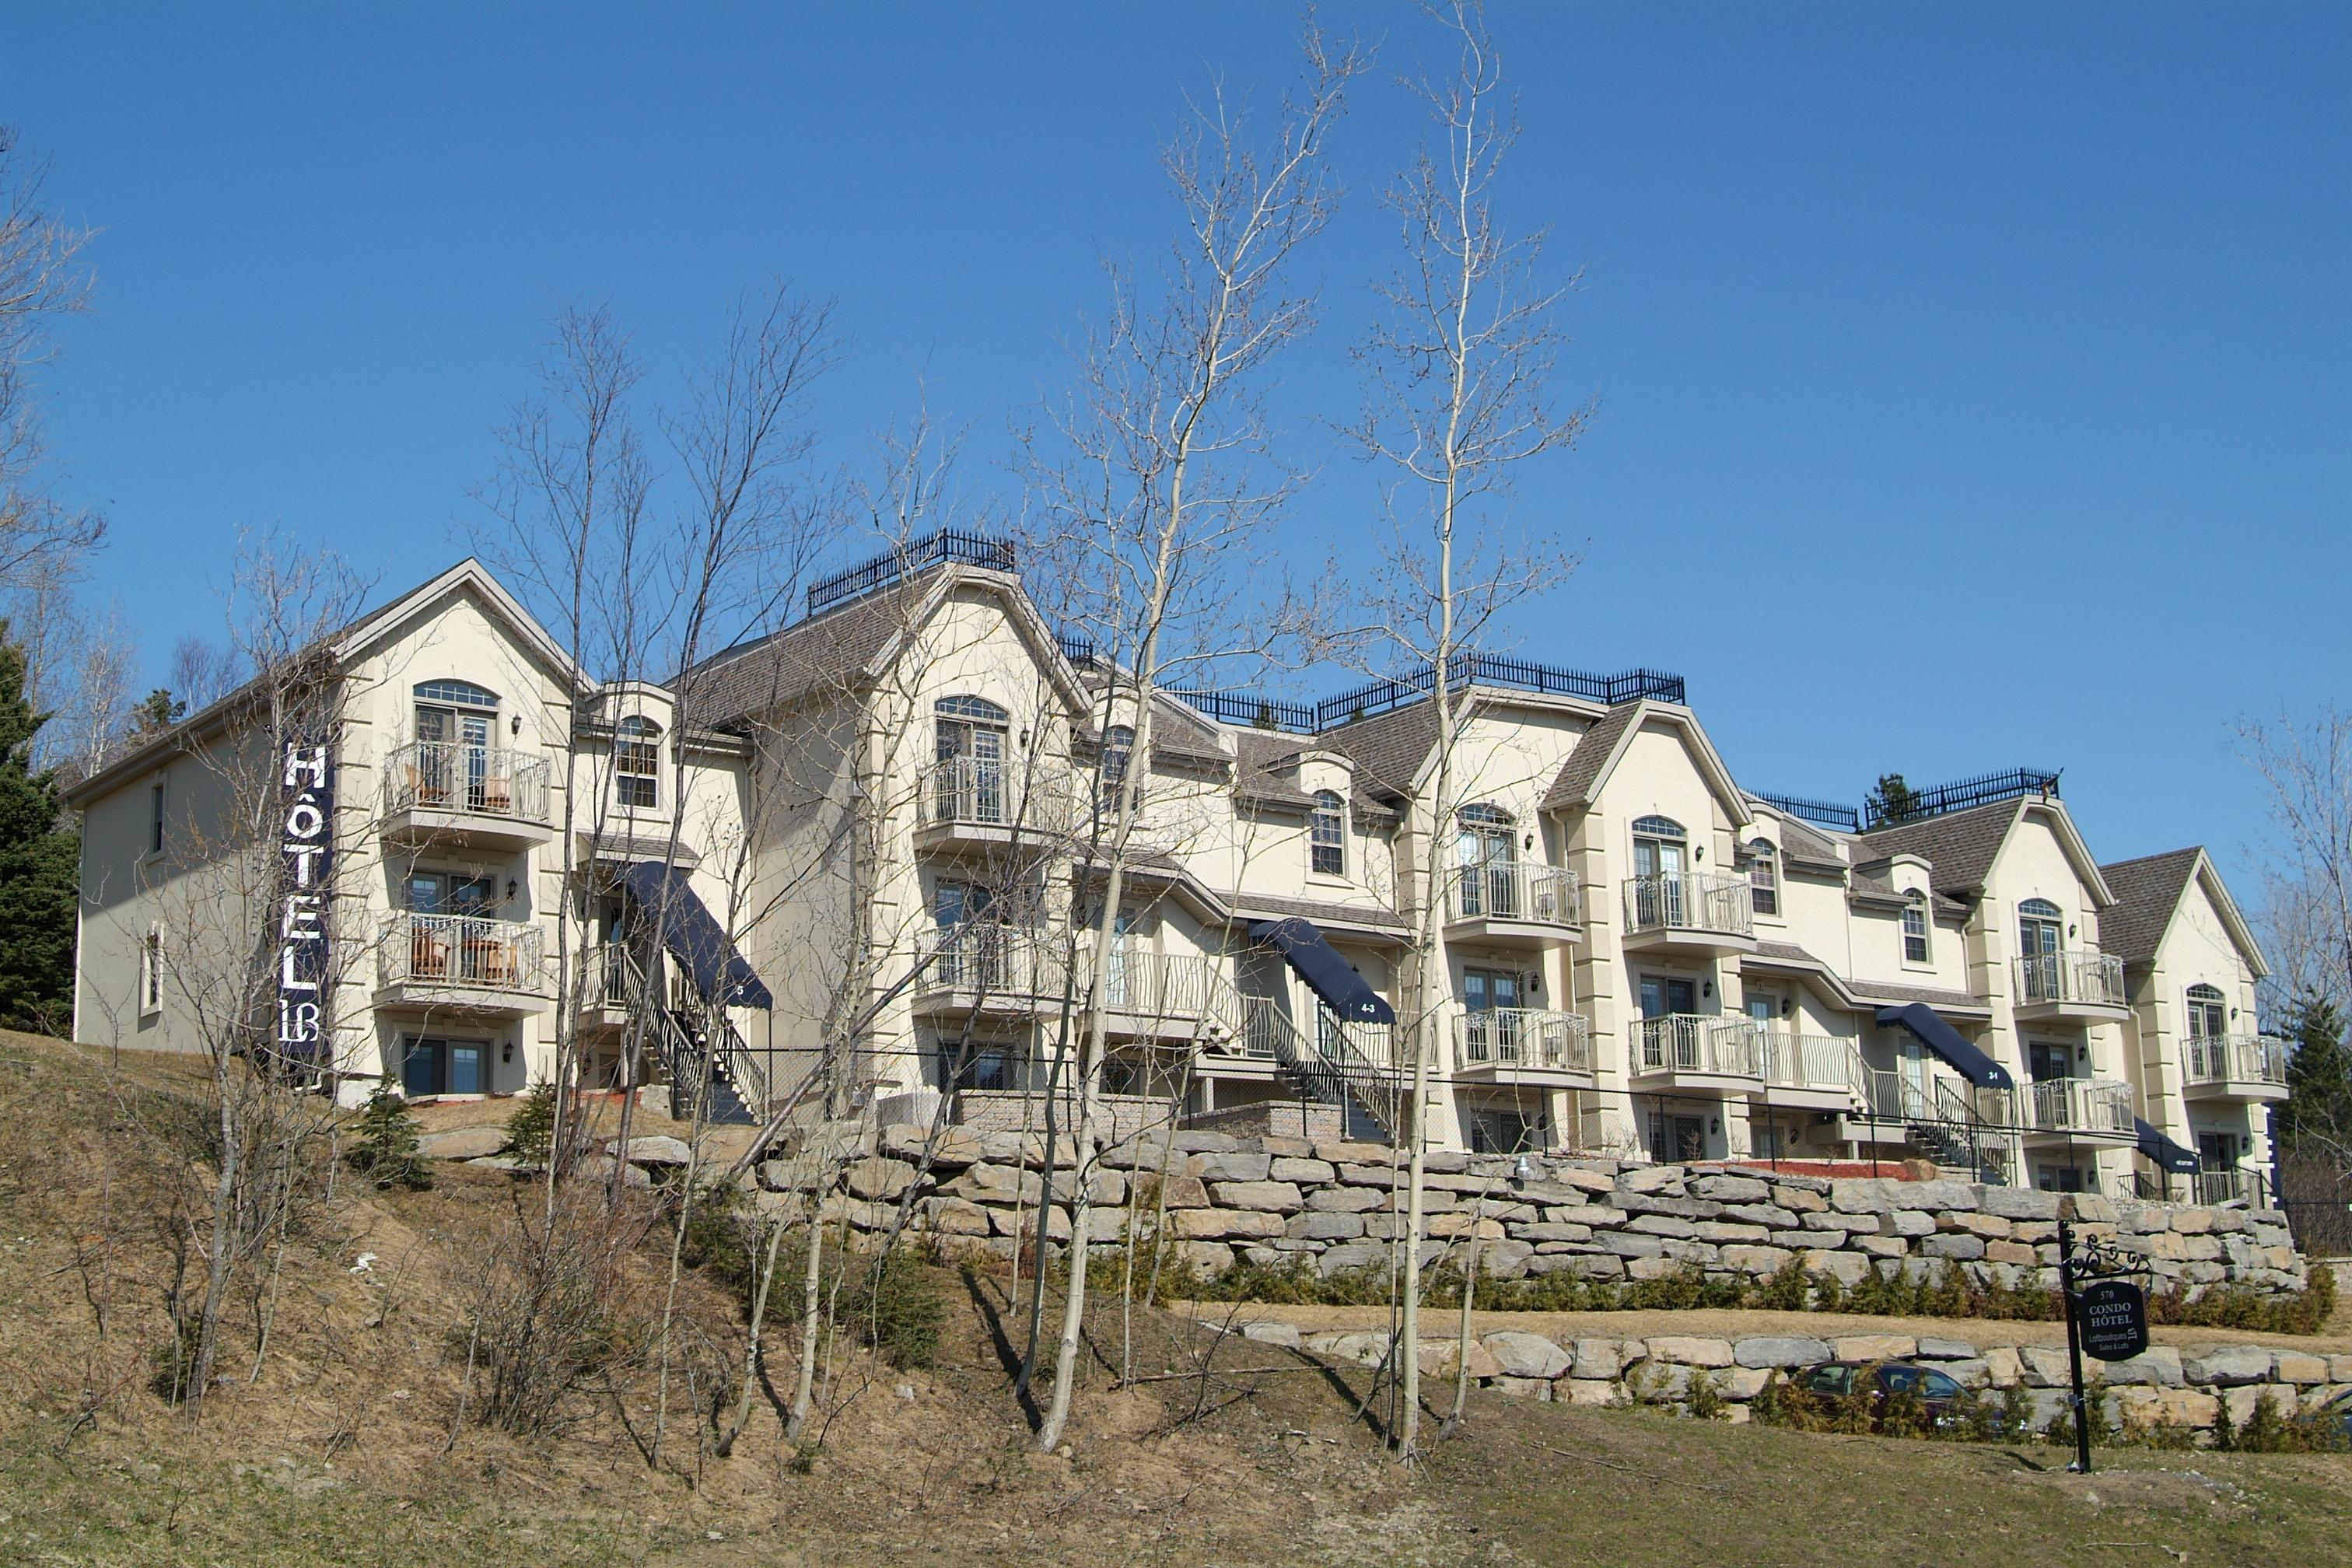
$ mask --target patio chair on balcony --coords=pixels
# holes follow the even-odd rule
[[[446,977],[449,971],[450,944],[436,932],[426,929],[415,929],[411,934],[410,973],[417,979],[439,979]]]

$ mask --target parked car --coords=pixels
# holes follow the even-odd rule
[[[1798,1377],[1798,1385],[1813,1396],[1844,1399],[1857,1391],[1857,1380],[1865,1379],[1873,1408],[1874,1426],[1880,1420],[1886,1399],[1899,1394],[1917,1396],[1931,1425],[1942,1426],[1951,1419],[1952,1405],[1962,1398],[1965,1391],[1951,1376],[1932,1367],[1906,1362],[1890,1361],[1876,1363],[1834,1362],[1813,1367]]]

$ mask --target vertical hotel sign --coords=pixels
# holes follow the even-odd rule
[[[324,1001],[330,978],[328,907],[332,856],[333,773],[328,745],[289,740],[284,744],[281,775],[282,835],[278,947],[277,1051],[284,1059],[324,1066]]]

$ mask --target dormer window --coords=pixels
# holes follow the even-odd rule
[[[1779,887],[1776,850],[1769,841],[1758,837],[1747,846],[1748,858],[1748,875],[1753,912],[1759,915],[1774,916],[1778,915],[1778,896]]]
[[[1310,870],[1315,874],[1337,877],[1345,876],[1345,805],[1339,794],[1325,789],[1315,793],[1310,816]]]
[[[1105,816],[1115,816],[1121,807],[1126,783],[1130,770],[1134,745],[1134,730],[1129,726],[1115,725],[1106,731],[1099,759],[1099,813]]]
[[[626,810],[657,810],[659,804],[659,750],[660,726],[649,719],[635,715],[622,719],[616,726],[614,752],[616,804]]]
[[[1930,924],[1925,893],[1915,889],[1910,893],[1901,916],[1903,959],[1907,963],[1925,964],[1930,962],[1929,934]]]

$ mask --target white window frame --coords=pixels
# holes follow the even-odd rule
[[[1769,840],[1759,838],[1748,841],[1747,847],[1748,858],[1748,876],[1752,914],[1776,921],[1783,917],[1780,900],[1781,880],[1779,869],[1777,849]],[[1759,867],[1764,870],[1764,880],[1759,884],[1756,873]],[[1758,903],[1759,894],[1766,903]]]
[[[142,938],[139,982],[139,1014],[142,1018],[156,1016],[162,1011],[161,979],[163,965],[163,928],[158,924],[150,927]]]
[[[1915,891],[1911,895],[1899,918],[1903,962],[1907,965],[1932,965],[1932,919],[1925,894]],[[1915,957],[1913,950],[1915,941],[1918,949]],[[1916,921],[1917,928],[1916,931],[1912,929]]]
[[[1315,875],[1344,879],[1348,873],[1346,804],[1336,792],[1322,790],[1315,792],[1309,816],[1309,873]],[[1329,865],[1323,864],[1328,850]]]
[[[630,811],[658,811],[660,807],[660,745],[663,730],[658,723],[641,715],[632,715],[619,721],[615,727],[613,752],[614,804],[620,809]],[[631,784],[642,782],[650,798],[642,801],[632,798]],[[624,765],[625,755],[634,760],[641,754],[648,765],[644,768]]]

